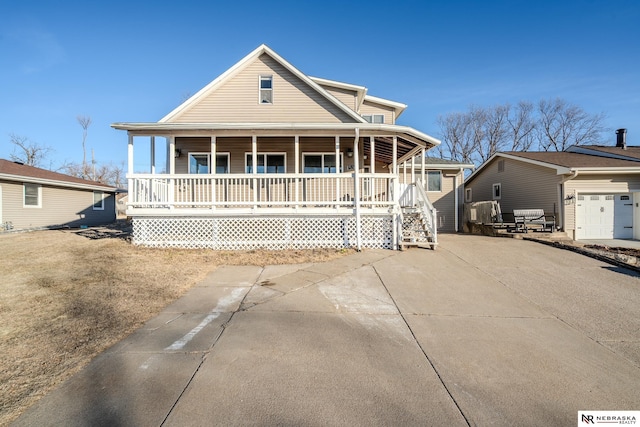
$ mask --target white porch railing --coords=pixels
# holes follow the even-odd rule
[[[437,211],[428,198],[427,194],[420,179],[417,179],[413,186],[415,186],[416,206],[421,210],[422,214],[426,221],[426,226],[432,237],[432,241],[435,246],[437,243]]]
[[[132,209],[142,208],[246,208],[301,207],[354,207],[355,181],[354,174],[259,174],[255,175],[241,174],[198,175],[186,174],[166,175],[148,174],[129,175],[129,190],[128,207]],[[391,207],[396,203],[393,192],[395,175],[387,174],[370,174],[360,173],[358,181],[361,207]]]

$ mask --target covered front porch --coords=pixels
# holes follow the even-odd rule
[[[398,248],[402,241],[403,205],[409,203],[411,207],[424,206],[424,222],[431,224],[430,241],[436,243],[435,211],[423,192],[416,191],[415,186],[425,181],[423,176],[412,171],[425,169],[403,167],[403,175],[399,174],[401,164],[415,162],[415,157],[435,145],[437,141],[412,129],[393,125],[353,124],[346,126],[334,125],[329,130],[317,125],[294,125],[291,129],[271,125],[183,126],[173,124],[165,130],[161,124],[115,124],[115,128],[128,130],[128,196],[127,214],[133,221],[135,243],[151,246],[209,247],[221,249],[343,247],[367,247]],[[146,160],[146,170],[140,170],[140,157]]]

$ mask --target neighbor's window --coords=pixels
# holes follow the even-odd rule
[[[362,115],[362,116],[365,120],[366,121],[370,123],[376,123],[380,124],[384,123],[384,115],[380,114],[365,114],[367,115]]]
[[[93,194],[93,210],[104,210],[104,193],[99,191],[94,191]]]
[[[260,76],[259,81],[260,90],[259,91],[259,102],[262,104],[273,104],[273,80],[272,76]]]
[[[472,188],[466,188],[465,191],[465,202],[469,203],[472,202]]]
[[[210,166],[210,153],[189,153],[189,174],[209,174]],[[229,173],[229,153],[216,153],[216,168],[215,173],[218,174]]]
[[[336,173],[337,171],[336,158],[335,153],[315,153],[311,154],[303,154],[303,173]],[[341,163],[342,161],[342,153],[341,156]]]
[[[257,173],[286,173],[286,159],[284,153],[257,153]],[[253,158],[252,153],[246,153],[246,167],[245,169],[246,173],[253,173]]]
[[[26,183],[22,185],[24,189],[23,192],[23,206],[26,207],[37,207],[37,208],[41,207],[41,186],[37,184],[28,184]]]
[[[441,171],[427,171],[427,191],[436,192],[440,192],[441,190],[442,176]]]
[[[501,199],[501,184],[499,183],[497,184],[493,184],[492,189],[492,198],[493,200],[497,200]]]

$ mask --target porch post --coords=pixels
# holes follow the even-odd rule
[[[394,135],[392,139],[392,174],[394,175],[393,180],[392,186],[393,190],[393,198],[396,205],[396,209],[399,211],[394,212],[392,224],[393,228],[393,246],[394,250],[398,249],[399,240],[400,238],[399,234],[399,229],[401,226],[399,223],[400,215],[400,211],[399,176],[397,166],[397,136]]]
[[[252,136],[252,175],[254,176],[253,180],[253,195],[254,209],[258,208],[257,207],[258,194],[258,190],[257,183],[258,185],[257,174],[257,137],[254,133]]]
[[[336,174],[339,173],[340,169],[340,137],[336,135],[335,138],[335,155],[336,161],[335,159],[336,169]],[[336,201],[339,202],[340,198],[340,184],[339,179],[336,179]],[[336,203],[335,207],[336,209],[340,206]]]
[[[422,149],[421,152],[421,178],[423,187],[427,186],[426,185],[425,177],[426,173],[425,168],[425,149]]]
[[[127,176],[127,183],[129,195],[128,198],[128,204],[130,204],[137,201],[137,196],[134,185],[134,180],[132,176],[134,172],[134,153],[133,136],[129,132],[128,137],[128,153]]]
[[[175,136],[171,135],[169,138],[169,171],[170,177],[168,181],[169,187],[169,208],[172,209],[174,208],[175,200],[175,181],[173,177],[175,173]]]
[[[215,175],[216,171],[216,163],[217,159],[216,152],[216,136],[212,134],[210,142],[210,157],[211,155],[210,165],[211,183],[211,195],[212,209],[216,209],[216,179]]]
[[[156,172],[155,155],[155,136],[151,136],[150,141],[150,165],[151,169],[150,173],[153,174],[157,173]]]
[[[356,249],[361,252],[362,246],[362,231],[360,207],[360,191],[359,160],[359,128],[355,128],[356,133],[353,146],[354,158],[354,205],[356,217]]]
[[[295,158],[294,165],[294,171],[296,175],[295,182],[295,208],[298,209],[299,195],[299,184],[300,184],[298,175],[300,174],[300,156],[299,139],[299,135],[294,135],[294,154]]]
[[[370,173],[375,174],[375,137],[371,136],[369,141],[370,143]],[[372,210],[374,206],[373,203],[376,198],[375,185],[375,177],[369,178],[370,183],[369,185],[371,201],[372,202],[371,206]]]
[[[412,184],[415,183],[415,156],[412,156],[411,159],[411,182]]]

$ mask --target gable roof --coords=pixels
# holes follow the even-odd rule
[[[624,149],[620,147],[614,146],[586,145],[574,145],[566,149],[567,152],[571,152],[597,155],[607,157],[640,161],[640,146],[627,146]]]
[[[558,175],[579,172],[602,173],[618,173],[622,172],[631,173],[640,173],[640,162],[588,154],[569,152],[512,152],[499,152],[494,154],[466,179],[465,183],[469,183],[484,170],[486,166],[492,163],[496,158],[501,157],[549,168],[555,170]]]
[[[0,179],[4,180],[44,184],[66,187],[100,191],[115,192],[116,188],[105,184],[87,180],[39,168],[18,163],[3,159],[0,159]]]
[[[470,163],[465,163],[453,160],[446,159],[435,157],[425,156],[425,167],[432,169],[444,169],[448,168],[463,169],[474,169],[476,166]],[[420,155],[414,156],[414,164],[416,168],[421,168],[422,162]],[[410,158],[407,166],[410,167]],[[403,165],[399,166],[403,168]]]
[[[264,44],[262,44],[195,94],[182,104],[158,121],[158,123],[166,123],[192,108],[202,99],[206,97],[216,90],[238,73],[244,69],[264,54],[270,57],[338,108],[359,123],[367,122],[362,117],[328,92],[312,79],[300,71],[270,48]]]

